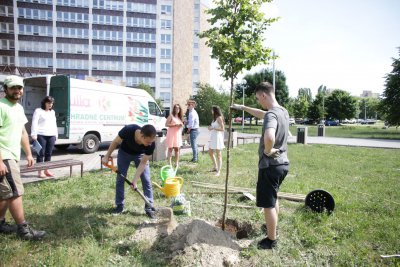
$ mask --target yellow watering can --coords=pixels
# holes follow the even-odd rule
[[[154,185],[162,191],[166,197],[174,197],[180,194],[180,190],[183,184],[183,178],[179,177],[176,177],[172,178],[167,178],[164,182],[164,187],[162,187],[156,183],[152,181],[153,185]]]

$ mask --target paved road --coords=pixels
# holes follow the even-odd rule
[[[376,148],[389,148],[400,149],[400,141],[387,140],[367,139],[344,138],[322,137],[307,137],[307,144],[325,144],[349,146],[371,147]],[[70,158],[81,160],[84,162],[84,171],[100,169],[100,155],[106,153],[109,143],[101,145],[98,152],[91,154],[82,154],[82,152],[72,146],[65,151],[61,151],[55,150],[52,159],[55,160],[60,160]],[[198,142],[200,144],[205,144],[205,150],[208,150],[209,131],[205,127],[201,127]],[[22,175],[23,181],[25,183],[40,181],[46,179],[41,179],[37,178],[37,172],[27,173]],[[69,167],[51,170],[58,177],[64,177],[69,175]],[[73,166],[73,175],[79,175],[80,171],[80,166]],[[181,154],[191,153],[191,148],[181,149]],[[296,136],[289,136],[289,143],[296,143]],[[238,133],[238,136],[260,136],[256,134],[246,134]],[[26,164],[26,160],[22,159],[20,164]],[[252,142],[252,140],[245,140],[246,143]]]

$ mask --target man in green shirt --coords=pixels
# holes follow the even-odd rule
[[[23,78],[12,75],[5,78],[3,87],[4,87],[5,98],[0,99],[0,234],[7,234],[15,232],[23,239],[30,240],[36,240],[40,239],[45,235],[45,231],[37,231],[31,228],[25,220],[22,197],[24,190],[20,175],[19,165],[21,146],[26,156],[29,167],[33,166],[34,162],[29,145],[29,140],[25,125],[27,121],[23,108],[18,102],[21,98],[23,94]],[[5,220],[6,211],[9,210],[17,225],[17,227],[10,225]]]

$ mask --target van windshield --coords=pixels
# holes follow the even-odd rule
[[[149,109],[149,113],[152,115],[157,116],[161,116],[162,114],[162,113],[159,108],[155,102],[148,102]]]

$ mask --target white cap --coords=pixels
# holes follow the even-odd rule
[[[13,75],[10,75],[5,78],[3,82],[7,87],[8,88],[15,86],[19,86],[24,87],[24,85],[22,77],[17,76]]]

